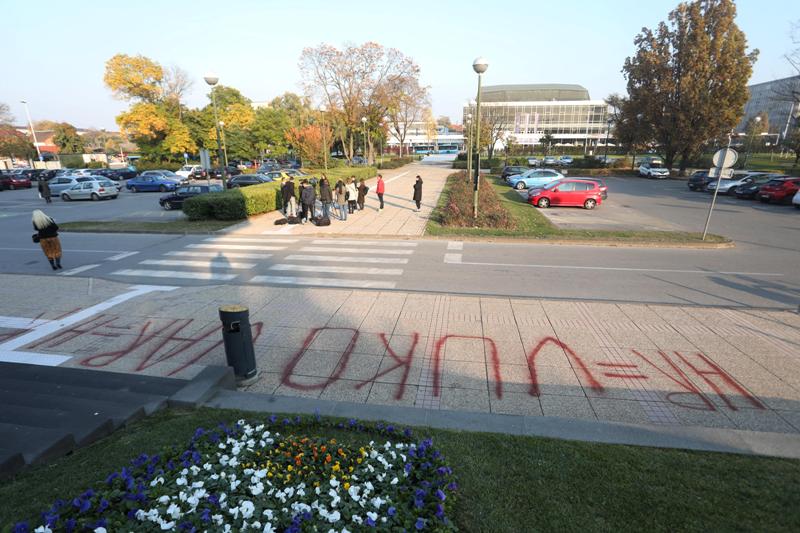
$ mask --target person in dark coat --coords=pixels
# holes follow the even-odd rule
[[[42,198],[48,203],[52,202],[51,196],[51,192],[48,179],[42,178],[38,180],[38,188],[41,199]]]
[[[319,183],[319,195],[322,206],[323,214],[323,218],[330,218],[331,205],[333,201],[333,194],[327,177],[324,174]]]
[[[59,228],[55,221],[40,210],[35,210],[32,214],[32,221],[34,229],[37,231],[36,237],[53,270],[62,269],[61,263],[62,251],[58,231]]]
[[[423,182],[420,176],[416,175],[416,180],[413,187],[413,199],[416,204],[416,210],[414,211],[419,211],[421,208],[422,192],[422,188]]]
[[[306,179],[301,184],[301,214],[303,223],[307,222],[313,218],[314,212],[314,205],[316,201],[316,193],[314,188]]]
[[[359,210],[363,210],[364,208],[365,200],[368,193],[369,189],[366,185],[364,179],[361,179],[359,183],[358,188],[357,202]]]

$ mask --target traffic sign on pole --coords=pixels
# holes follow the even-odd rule
[[[730,148],[725,148],[717,151],[714,155],[712,160],[715,167],[723,168],[726,169],[734,166],[738,158],[738,153],[734,150]]]

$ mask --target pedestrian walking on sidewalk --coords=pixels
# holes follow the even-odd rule
[[[358,191],[356,185],[355,177],[351,176],[350,180],[346,187],[349,214],[353,214],[356,210]]]
[[[416,175],[416,180],[413,187],[413,199],[416,204],[416,210],[414,211],[419,211],[421,209],[422,193],[422,188],[423,182],[420,176]]]
[[[302,210],[301,214],[303,223],[307,222],[313,218],[314,214],[314,207],[316,200],[316,193],[314,188],[307,180],[303,180],[301,187],[301,206]]]
[[[363,210],[364,208],[366,197],[368,193],[369,189],[366,185],[364,179],[361,179],[358,186],[358,192],[357,201],[359,210]]]
[[[323,218],[330,218],[331,205],[333,201],[333,194],[331,190],[329,182],[324,173],[319,183],[319,195],[322,206],[322,214]]]
[[[52,202],[51,196],[51,192],[48,180],[43,178],[38,181],[38,187],[40,198],[43,198],[48,204]]]
[[[281,192],[284,213],[287,218],[297,216],[297,204],[295,194],[295,187],[293,178],[284,178],[282,179]]]
[[[58,226],[53,219],[40,210],[34,210],[32,214],[32,220],[33,226],[37,233],[33,235],[33,241],[39,243],[53,270],[61,269],[62,250],[58,234]]]
[[[346,186],[343,180],[339,179],[336,184],[335,189],[335,199],[336,207],[339,213],[339,218],[343,221],[347,220],[348,209],[347,200],[347,195]]]
[[[382,175],[379,173],[377,179],[376,192],[380,203],[379,208],[379,213],[383,211],[384,207],[384,202],[385,184]]]

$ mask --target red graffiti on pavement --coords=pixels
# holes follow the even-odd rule
[[[405,358],[400,358],[390,346],[385,333],[380,333],[379,336],[387,350],[388,354],[396,363],[395,365],[378,372],[369,380],[365,380],[354,388],[358,389],[399,368],[403,368],[403,373],[395,394],[395,399],[399,401],[403,397],[415,350],[419,340],[419,333],[415,332],[412,338],[412,343]]]
[[[281,383],[289,387],[304,391],[324,389],[327,385],[338,380],[346,368],[350,357],[354,349],[359,335],[359,330],[352,328],[327,327],[314,328],[305,339],[301,348],[292,358],[284,368],[281,379]],[[343,352],[334,371],[329,377],[318,383],[306,384],[296,382],[292,380],[293,371],[317,336],[321,331],[337,331],[335,330],[352,332],[351,338],[347,346]]]
[[[600,392],[604,390],[602,385],[597,380],[583,361],[570,347],[553,337],[547,337],[539,341],[527,358],[527,363],[531,378],[531,385],[529,390],[530,396],[540,396],[540,389],[537,375],[536,364],[536,358],[542,350],[547,344],[553,344],[562,349],[564,352],[580,370],[591,389]]]
[[[498,399],[502,399],[502,386],[503,382],[501,377],[499,355],[495,342],[490,338],[483,336],[451,335],[444,335],[438,339],[435,345],[435,350],[433,358],[433,393],[434,397],[440,396],[441,380],[441,350],[449,339],[468,339],[481,340],[489,343],[491,351],[491,360],[495,381],[495,393]]]

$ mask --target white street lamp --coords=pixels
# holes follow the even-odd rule
[[[219,163],[222,168],[221,171],[222,185],[224,190],[226,187],[226,176],[227,158],[223,153],[220,129],[220,122],[218,117],[218,113],[214,88],[217,85],[219,78],[216,74],[208,73],[204,76],[204,80],[208,85],[212,87],[212,100],[215,122],[218,158]]]
[[[25,106],[26,115],[29,123],[33,140],[33,143],[35,147],[39,161],[42,161],[42,157],[41,153],[35,133],[34,127],[31,118],[29,111],[28,104],[26,100],[19,101]]]
[[[477,220],[478,212],[479,178],[480,174],[480,135],[481,131],[480,127],[481,117],[480,108],[482,75],[488,68],[488,61],[482,57],[477,57],[473,63],[473,69],[478,75],[478,88],[476,102],[476,134],[478,138],[478,143],[476,146],[476,159],[474,184],[473,211],[473,217]]]
[[[363,127],[364,144],[364,148],[365,164],[369,166],[369,155],[367,143],[368,142],[367,117],[362,117],[361,120]]]

